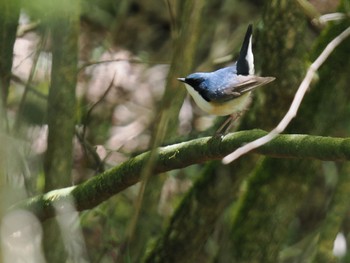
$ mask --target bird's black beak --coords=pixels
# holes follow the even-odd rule
[[[186,83],[186,82],[185,78],[178,78],[176,79],[182,82]]]

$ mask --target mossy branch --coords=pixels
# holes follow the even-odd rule
[[[32,198],[15,205],[13,208],[21,208],[30,210],[42,221],[48,218],[53,217],[55,213],[53,205],[53,202],[74,198],[76,205],[76,209],[80,211],[93,208],[114,195],[139,182],[141,172],[148,159],[150,152],[145,152],[79,185],[71,187],[55,190]],[[218,137],[206,137],[158,148],[158,155],[155,161],[154,170],[154,174],[186,167],[190,165],[202,163],[207,161],[220,159],[243,144],[249,142],[267,134],[264,130],[251,130],[249,131],[242,131],[229,134],[222,138]],[[350,160],[350,138],[339,138],[305,135],[279,135],[272,141],[262,147],[255,150],[254,153],[261,154],[277,158],[306,158],[333,161],[343,161]]]

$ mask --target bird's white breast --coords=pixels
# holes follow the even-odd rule
[[[239,112],[245,110],[248,105],[250,101],[250,92],[248,92],[237,98],[221,103],[209,102],[202,98],[202,96],[195,90],[189,85],[185,83],[186,88],[189,93],[192,97],[198,106],[204,111],[208,113],[213,115],[224,116]]]

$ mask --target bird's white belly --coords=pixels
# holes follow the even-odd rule
[[[187,90],[190,94],[198,106],[204,111],[208,113],[213,115],[224,116],[239,112],[245,110],[248,105],[250,101],[250,92],[248,92],[237,98],[221,103],[217,103],[209,102],[202,98],[198,92],[193,89],[190,85],[186,84],[185,85]]]

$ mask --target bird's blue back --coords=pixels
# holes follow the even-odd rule
[[[194,73],[186,77],[186,81],[191,82],[191,80],[198,82],[191,85],[196,91],[200,93],[205,100],[213,102],[220,102],[232,99],[235,95],[230,95],[224,92],[226,90],[233,87],[240,82],[237,79],[237,71],[236,64],[229,67],[223,68],[213,72],[203,73]]]

